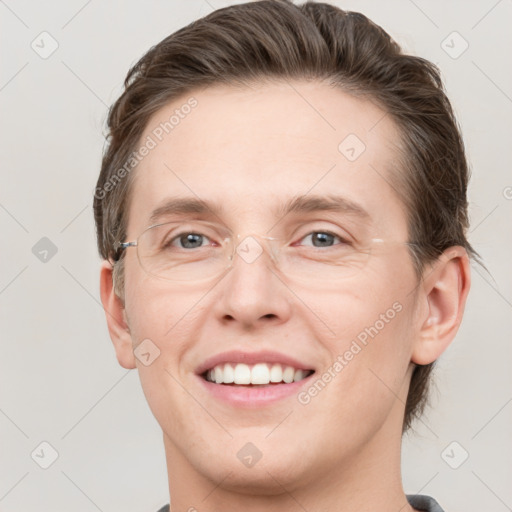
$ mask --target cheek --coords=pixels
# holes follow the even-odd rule
[[[359,380],[361,372],[371,374],[372,370],[393,383],[410,360],[412,333],[410,328],[409,315],[411,314],[409,301],[403,296],[397,299],[398,295],[383,293],[370,298],[366,295],[362,297],[353,293],[338,296],[336,301],[330,301],[329,310],[323,309],[325,323],[329,328],[329,335],[322,340],[331,356],[331,361],[339,361],[343,366],[343,372],[348,379],[357,373]]]
[[[164,352],[168,346],[172,345],[175,353],[179,353],[179,340],[183,339],[185,333],[193,327],[193,318],[201,309],[201,299],[205,289],[195,289],[189,285],[169,282],[149,276],[136,264],[132,267],[127,269],[125,288],[125,305],[133,340],[136,345],[146,338],[153,340]]]
[[[356,295],[339,296],[338,306],[330,309],[331,327],[336,333],[336,337],[323,338],[322,342],[330,355],[330,361],[324,370],[300,398],[302,403],[310,403],[306,407],[311,429],[322,433],[323,438],[330,440],[332,450],[339,452],[359,446],[374,435],[384,425],[392,410],[398,414],[406,400],[406,377],[410,359],[410,331],[408,318],[409,312],[404,300],[398,302],[383,294],[379,299],[367,300]]]
[[[150,354],[150,364],[142,357],[136,359],[137,367],[142,388],[150,409],[160,425],[165,425],[172,432],[187,431],[186,415],[176,414],[176,411],[186,411],[194,407],[194,403],[181,384],[187,378],[185,374],[186,370],[181,363],[194,341],[198,323],[198,317],[202,311],[200,300],[204,293],[185,291],[180,287],[170,290],[168,283],[147,279],[144,275],[138,276],[131,275],[127,281],[126,296],[126,307],[132,339],[135,347],[135,354],[147,352],[148,347]],[[139,345],[147,348],[137,350]]]
[[[317,376],[326,383],[328,400],[337,404],[328,408],[336,419],[344,410],[344,414],[354,415],[354,427],[357,419],[379,409],[384,415],[395,401],[398,394],[405,402],[406,392],[403,387],[410,361],[414,336],[413,322],[415,307],[413,297],[414,275],[405,268],[401,273],[367,275],[364,280],[354,281],[342,291],[331,295],[323,295],[321,303],[316,302],[316,307],[323,322],[329,329],[327,335],[317,337],[329,354],[329,361],[324,374]]]
[[[201,293],[185,289],[181,286],[171,286],[166,282],[148,278],[146,274],[134,272],[127,274],[125,300],[126,312],[141,382],[150,404],[155,395],[149,396],[152,390],[164,389],[172,379],[171,374],[178,379],[182,379],[180,362],[193,342],[198,322],[197,318],[201,311]],[[151,364],[147,364],[141,353],[147,353],[149,347]]]

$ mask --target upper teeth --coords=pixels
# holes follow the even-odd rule
[[[284,382],[289,383],[302,380],[312,372],[306,370],[296,369],[290,366],[283,366],[280,364],[272,364],[260,363],[253,365],[249,365],[241,363],[236,364],[232,363],[219,364],[206,372],[206,379],[217,384],[227,384],[232,383],[245,385],[252,384],[264,384]]]

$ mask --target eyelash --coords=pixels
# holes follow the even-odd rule
[[[335,233],[329,231],[325,231],[317,230],[318,231],[313,231],[309,233],[304,237],[300,238],[303,240],[308,237],[314,234],[322,234],[332,236],[340,241],[339,245],[344,244],[349,244],[348,240],[347,240],[340,235],[338,235]]]
[[[299,240],[299,242],[310,236],[314,234],[322,234],[332,236],[340,241],[339,245],[345,244],[346,245],[351,245],[351,242],[342,236],[327,230],[315,230],[310,232]],[[203,234],[196,232],[191,231],[189,232],[184,232],[176,235],[163,245],[166,247],[172,246],[173,242],[179,240],[183,237],[189,235],[196,235],[201,236],[209,240],[209,237]],[[316,246],[311,245],[312,248]],[[323,248],[321,247],[315,247],[318,248]],[[327,247],[332,247],[331,245]],[[181,247],[183,249],[187,249],[182,247]]]

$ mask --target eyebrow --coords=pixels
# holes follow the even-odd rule
[[[370,214],[359,204],[342,196],[332,195],[305,195],[293,197],[283,204],[274,209],[273,212],[277,217],[283,217],[290,213],[303,213],[325,211],[344,213],[353,215],[367,221],[371,219]],[[166,199],[164,203],[152,211],[149,219],[150,223],[156,223],[163,217],[173,215],[180,215],[193,213],[208,216],[220,217],[225,210],[222,204],[208,200],[203,200],[193,197],[172,197]]]

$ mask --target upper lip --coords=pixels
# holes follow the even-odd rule
[[[314,370],[311,366],[287,355],[273,351],[245,352],[244,351],[232,350],[215,355],[207,359],[196,368],[195,373],[200,375],[220,364],[229,363],[238,363],[253,364],[265,362],[282,364],[282,365],[294,367],[295,369]]]

